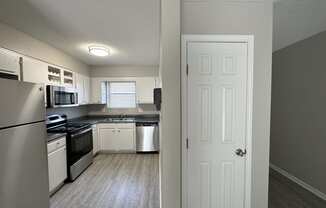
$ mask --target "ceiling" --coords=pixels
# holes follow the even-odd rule
[[[294,43],[307,38],[314,35],[326,30],[326,0],[275,0],[274,7],[274,29],[273,51],[275,51],[290,45]]]
[[[1,0],[0,7],[0,21],[8,24],[36,38],[64,51],[74,57],[89,65],[158,65],[159,61],[159,34],[160,0],[50,0]],[[104,45],[111,49],[112,56],[107,57],[98,57],[90,56],[88,52],[88,46],[96,44]]]

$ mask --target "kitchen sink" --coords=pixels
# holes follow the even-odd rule
[[[134,119],[132,118],[109,118],[105,120],[108,122],[134,122]]]

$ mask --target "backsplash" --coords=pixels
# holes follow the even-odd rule
[[[55,108],[47,108],[46,113],[47,115],[58,114],[65,114],[67,115],[69,119],[74,118],[85,116],[88,114],[88,106],[76,106],[78,107],[73,107]]]
[[[138,105],[137,108],[119,109],[110,109],[105,105],[93,105],[88,107],[88,114],[91,115],[119,115],[123,114],[130,115],[149,114],[159,114],[159,111],[156,110],[155,105],[151,104],[140,104],[142,105]]]

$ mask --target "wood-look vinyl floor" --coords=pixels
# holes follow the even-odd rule
[[[322,200],[293,182],[278,173],[273,170],[270,170],[269,191],[269,208],[326,208],[326,201]]]
[[[159,208],[160,201],[159,196],[159,154],[101,154],[94,158],[94,163],[72,183],[65,184],[60,190],[51,197],[50,202],[50,208]]]

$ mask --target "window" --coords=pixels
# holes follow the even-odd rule
[[[134,82],[107,82],[108,87],[108,107],[111,108],[135,108],[136,106],[136,83]]]

